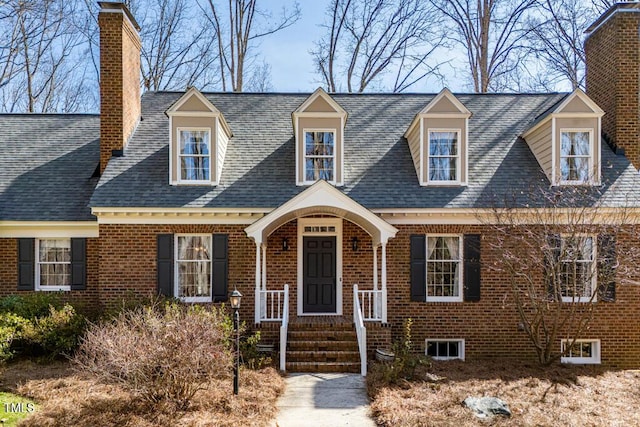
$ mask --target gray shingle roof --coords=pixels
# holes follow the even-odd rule
[[[525,196],[532,183],[549,183],[525,142],[518,138],[541,114],[560,101],[567,94],[491,94],[455,95],[473,114],[469,123],[469,185],[465,187],[420,187],[404,135],[414,117],[435,95],[423,94],[337,94],[331,96],[350,114],[345,128],[344,193],[368,208],[472,208],[494,206],[495,201],[514,194]],[[215,187],[191,186],[169,186],[168,181],[168,119],[164,113],[183,93],[145,93],[142,102],[143,119],[122,157],[111,160],[89,203],[95,207],[166,207],[275,208],[305,189],[295,185],[294,143],[291,114],[309,94],[251,94],[211,93],[205,95],[224,115],[234,134],[228,146],[220,184]],[[637,188],[638,176],[626,158],[615,155],[604,145],[602,155],[605,198],[612,204],[624,202],[626,190]],[[624,191],[610,189],[612,185]]]
[[[0,220],[31,221],[76,221],[95,220],[90,211],[88,203],[98,179],[91,177],[99,161],[99,118],[95,115],[21,114],[0,115],[0,202]]]

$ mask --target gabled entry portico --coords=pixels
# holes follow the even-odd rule
[[[268,293],[267,286],[267,262],[266,258],[268,237],[279,228],[292,220],[297,220],[297,295],[296,308],[293,312],[300,316],[312,314],[343,315],[342,249],[343,245],[342,220],[346,220],[358,226],[371,237],[373,264],[372,280],[373,290],[379,293],[376,306],[377,320],[386,321],[386,247],[388,240],[396,235],[397,229],[325,181],[319,181],[245,229],[246,234],[256,243],[255,290],[256,294],[255,323],[270,320],[281,320],[283,313],[276,315],[266,309],[272,306],[267,304]],[[380,270],[378,266],[378,248],[381,248]]]

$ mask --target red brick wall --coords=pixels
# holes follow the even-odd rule
[[[99,265],[98,254],[99,242],[97,238],[89,238],[87,241],[86,253],[87,261],[87,286],[86,290],[65,292],[64,294],[70,301],[79,302],[84,306],[89,309],[97,308],[99,304],[98,293],[98,277]],[[30,291],[17,291],[18,275],[18,240],[14,238],[1,238],[0,243],[0,297],[15,294],[24,294]]]
[[[499,254],[491,252],[490,236],[482,226],[422,226],[398,225],[399,233],[387,246],[388,295],[388,327],[382,328],[370,323],[371,334],[369,350],[401,337],[403,321],[410,316],[414,321],[412,333],[415,346],[424,353],[424,339],[465,339],[466,359],[478,359],[499,357],[513,357],[535,359],[535,353],[525,333],[518,330],[519,323],[507,278],[489,268],[490,262]],[[241,311],[242,319],[253,324],[255,278],[255,244],[246,236],[243,225],[100,225],[100,298],[111,303],[129,297],[130,293],[153,295],[156,291],[156,236],[160,233],[229,233],[229,288],[236,284],[244,296]],[[482,267],[481,298],[479,302],[410,302],[410,284],[409,243],[410,235],[425,233],[483,233],[481,257]],[[589,332],[583,338],[601,339],[603,364],[619,367],[639,367],[640,361],[640,287],[619,284],[616,303],[597,303]],[[269,289],[282,289],[285,282],[290,285],[290,315],[295,318],[297,311],[297,222],[293,221],[277,229],[267,240],[267,281]],[[352,315],[352,283],[358,283],[362,289],[371,289],[373,277],[371,239],[358,227],[344,220],[343,225],[343,314],[349,319]],[[351,239],[355,234],[359,240],[359,250],[355,253],[351,247]],[[282,240],[286,236],[290,250],[282,251]],[[620,242],[636,244],[627,237]]]
[[[640,24],[640,16],[636,13],[616,13],[612,16],[585,41],[586,60],[586,83],[587,93],[606,113],[602,119],[602,129],[617,146],[624,148],[626,156],[630,159],[636,168],[640,168],[640,133],[639,122],[640,106],[638,96],[640,88],[640,41],[638,35]]]
[[[98,18],[100,30],[100,109],[101,113],[100,136],[100,171],[103,172],[112,154],[112,150],[122,150],[125,146],[139,120],[141,111],[140,100],[140,41],[138,32],[124,13],[112,12],[100,12]]]

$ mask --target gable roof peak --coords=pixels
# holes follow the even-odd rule
[[[307,109],[319,98],[326,102],[335,113],[346,116],[347,112],[343,108],[343,107],[332,98],[330,94],[325,91],[322,87],[318,87],[293,113],[294,114],[306,112]]]
[[[593,113],[603,115],[604,111],[580,88],[576,88],[573,92],[567,95],[559,104],[557,108],[552,112],[557,114],[563,112],[568,105],[577,98],[583,102]]]
[[[446,86],[421,110],[420,114],[427,114],[431,113],[435,106],[436,106],[444,101],[444,102],[448,101],[457,111],[459,113],[468,117],[470,117],[472,114],[455,96]]]
[[[198,90],[195,86],[189,86],[182,96],[176,101],[166,110],[165,114],[169,115],[174,112],[178,111],[187,101],[193,97],[195,97],[207,108],[213,113],[221,114],[221,112],[206,98],[202,92]]]

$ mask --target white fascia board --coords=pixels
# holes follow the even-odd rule
[[[98,238],[98,221],[0,221],[0,238],[55,238],[59,237],[64,238]]]

